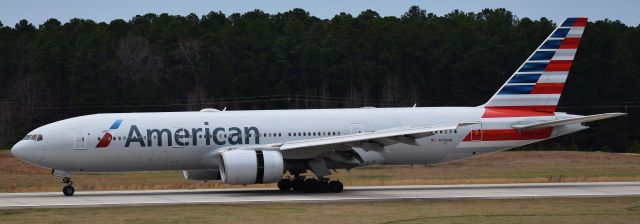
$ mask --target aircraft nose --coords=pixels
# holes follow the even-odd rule
[[[30,148],[28,143],[23,141],[20,141],[13,146],[11,150],[12,155],[18,159],[22,160],[23,161],[32,163],[36,161],[37,159],[37,152],[34,151],[36,150],[32,150],[28,149]]]
[[[23,146],[24,146],[23,142],[18,142],[11,148],[11,152],[13,156],[21,160],[24,160],[24,154],[23,156],[24,151]]]

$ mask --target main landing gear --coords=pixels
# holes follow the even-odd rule
[[[343,191],[343,184],[337,180],[331,181],[327,178],[322,177],[318,179],[314,178],[306,178],[302,176],[296,176],[291,179],[283,179],[277,183],[279,190],[287,192],[293,190],[298,192],[311,193],[325,193],[330,192],[335,193],[339,193]]]
[[[63,177],[62,181],[61,182],[67,185],[63,187],[62,191],[65,196],[71,196],[74,194],[75,190],[72,185],[73,183],[70,177]]]

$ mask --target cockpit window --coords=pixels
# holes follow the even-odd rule
[[[40,134],[35,134],[33,135],[27,135],[21,140],[28,140],[37,141],[41,141],[43,140],[43,136]]]

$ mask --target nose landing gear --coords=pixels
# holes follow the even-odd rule
[[[52,169],[50,173],[54,176],[62,177],[61,183],[65,184],[65,185],[62,190],[63,194],[66,196],[70,196],[74,195],[75,190],[72,185],[73,185],[73,181],[71,179],[71,172],[67,170],[60,170]]]
[[[63,177],[61,182],[67,185],[63,187],[62,191],[65,196],[71,196],[74,194],[75,190],[73,186],[72,187],[73,182],[72,182],[70,177]]]

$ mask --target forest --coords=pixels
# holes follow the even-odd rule
[[[303,9],[293,9],[284,13],[269,14],[259,10],[228,15],[213,11],[205,15],[148,14],[106,22],[78,19],[62,22],[53,18],[35,25],[23,19],[14,25],[0,23],[0,148],[8,148],[32,129],[51,122],[75,116],[98,113],[162,111],[183,111],[213,108],[232,110],[277,109],[345,108],[369,106],[378,107],[435,106],[475,106],[483,104],[561,21],[521,18],[506,9],[486,9],[479,12],[454,11],[440,16],[413,5],[400,17],[384,17],[371,10],[362,11],[359,15],[340,13],[329,19],[319,19]],[[607,112],[627,112],[627,116],[589,124],[594,127],[583,132],[528,146],[524,149],[551,150],[579,150],[625,152],[640,152],[640,51],[640,27],[606,19],[589,22],[559,105],[558,111],[579,114],[591,114]]]

